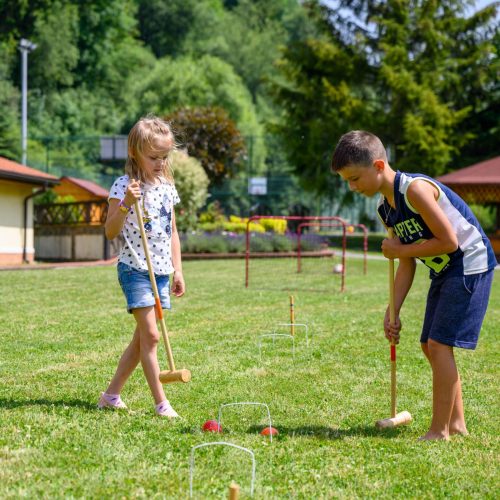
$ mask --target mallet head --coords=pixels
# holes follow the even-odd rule
[[[381,420],[377,421],[376,424],[377,429],[382,429],[393,428],[401,425],[405,425],[409,424],[412,420],[411,414],[407,410],[399,413],[394,417]]]
[[[179,382],[188,383],[191,379],[191,372],[186,369],[181,369],[179,370],[168,370],[160,372],[159,377],[161,383],[163,384]]]

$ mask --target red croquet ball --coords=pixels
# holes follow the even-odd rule
[[[220,426],[219,425],[217,420],[208,420],[203,424],[202,429],[205,432],[222,432],[222,427]]]
[[[261,435],[266,436],[270,435],[274,436],[278,434],[278,430],[276,428],[267,426],[260,432]]]

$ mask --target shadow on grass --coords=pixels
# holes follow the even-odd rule
[[[370,437],[393,438],[397,437],[403,431],[402,427],[387,429],[381,431],[376,429],[374,425],[358,426],[354,426],[347,429],[340,429],[323,426],[309,426],[307,425],[295,427],[288,427],[276,425],[275,426],[279,433],[275,438],[279,440],[284,437],[303,437],[324,440],[341,440],[350,437]],[[224,433],[206,433],[214,436],[235,435],[239,433],[244,433],[257,435],[267,426],[263,425],[259,426],[253,425],[244,430],[234,428],[226,428]],[[179,430],[182,434],[192,434],[199,431],[189,426],[185,426]]]
[[[385,429],[384,431],[377,430],[374,425],[358,426],[354,426],[347,429],[341,429],[323,426],[313,426],[303,425],[305,426],[291,427],[276,426],[279,433],[277,437],[283,436],[292,437],[308,437],[317,439],[340,440],[349,437],[357,436],[366,437],[373,437],[392,438],[398,436],[401,432],[402,428]],[[248,428],[247,433],[253,434],[261,432],[264,426],[252,426]]]
[[[72,407],[81,408],[94,411],[97,409],[97,404],[86,401],[76,399],[58,400],[53,400],[41,398],[39,399],[27,399],[23,400],[5,399],[0,398],[0,409],[14,409],[23,407],[36,406],[59,407]]]

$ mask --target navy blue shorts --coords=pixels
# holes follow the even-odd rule
[[[430,339],[446,345],[470,349],[475,349],[487,307],[493,278],[494,270],[480,274],[436,277],[432,280],[428,295],[424,322],[420,342],[425,343]]]
[[[147,307],[155,305],[154,295],[148,271],[137,270],[123,263],[119,262],[117,266],[118,274],[118,279],[126,299],[128,312],[131,313],[133,309]],[[159,295],[161,303],[163,309],[170,309],[170,296],[169,275],[155,275]]]

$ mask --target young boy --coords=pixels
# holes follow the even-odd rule
[[[395,278],[395,300],[396,322],[390,325],[388,308],[384,320],[385,337],[398,343],[401,326],[399,315],[401,308],[414,279],[417,258],[430,268],[431,283],[428,295],[420,342],[424,353],[431,365],[433,377],[433,413],[430,428],[421,440],[449,439],[452,434],[467,434],[463,408],[461,383],[454,357],[454,347],[475,349],[488,302],[496,261],[490,242],[470,209],[462,199],[447,187],[435,180],[422,174],[408,174],[393,170],[388,163],[385,148],[378,137],[366,131],[353,131],[341,136],[333,155],[331,168],[347,182],[351,190],[369,197],[381,192],[378,213],[386,227],[394,229],[395,238],[383,240],[382,250],[385,257],[400,259]]]

